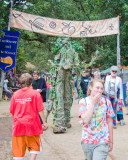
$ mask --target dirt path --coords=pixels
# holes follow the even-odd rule
[[[67,130],[68,131],[64,134],[53,134],[52,129],[50,126],[52,123],[52,113],[49,117],[48,122],[49,128],[46,132],[45,130],[44,133],[41,137],[42,138],[43,150],[42,154],[38,155],[37,160],[85,160],[83,152],[81,146],[80,142],[81,136],[81,126],[79,126],[78,121],[79,121],[78,116],[78,101],[75,100],[73,106],[72,105],[71,116],[72,116],[71,120],[72,128]],[[0,150],[1,160],[12,160],[11,145],[11,129],[12,119],[10,114],[9,113],[9,106],[10,102],[0,102]],[[118,125],[117,129],[114,130],[114,148],[113,152],[116,156],[118,160],[127,160],[128,158],[128,149],[127,145],[128,141],[128,117],[126,114],[126,109],[124,109],[124,116],[126,124],[127,125],[123,126]],[[25,160],[29,160],[29,152],[27,151],[26,153]],[[109,157],[108,160],[110,160]]]

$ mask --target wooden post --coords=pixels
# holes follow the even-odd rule
[[[120,33],[118,33],[117,38],[117,66],[121,66],[120,53]],[[119,16],[118,18],[118,24],[119,22]],[[120,26],[120,25],[119,24],[119,26]]]
[[[1,74],[0,88],[0,101],[2,99],[3,87],[3,85],[5,78],[6,73],[2,71]],[[11,15],[11,11],[10,9],[9,20],[8,27],[8,31],[10,31],[10,27]],[[10,0],[11,6],[10,8],[12,9],[13,5],[13,0]]]
[[[5,74],[2,70],[1,74],[1,78],[0,87],[0,101],[2,99],[3,87],[3,85],[5,77]]]

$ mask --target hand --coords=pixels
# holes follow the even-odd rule
[[[43,123],[44,129],[48,129],[48,127],[47,123]]]
[[[41,89],[37,89],[37,90],[40,94],[42,91]]]
[[[110,142],[109,145],[109,151],[110,153],[113,149],[113,142]]]
[[[96,95],[92,97],[92,103],[97,104],[98,103],[101,96],[101,93],[97,93]]]
[[[80,126],[85,122],[82,120],[79,121]]]

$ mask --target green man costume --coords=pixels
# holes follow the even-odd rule
[[[52,101],[54,99],[55,104],[53,108],[54,119],[54,123],[55,125],[53,131],[55,133],[63,133],[67,130],[64,128],[69,128],[71,127],[70,120],[70,111],[72,104],[72,82],[71,84],[72,76],[72,69],[74,68],[78,68],[79,65],[78,54],[72,46],[70,41],[69,43],[68,38],[62,39],[59,38],[57,41],[58,44],[60,44],[59,54],[56,55],[54,59],[54,62],[52,63],[56,73],[55,83],[54,81],[53,85],[53,89],[51,92],[51,97]]]

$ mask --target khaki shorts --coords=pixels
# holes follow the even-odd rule
[[[35,135],[33,136],[22,136],[12,137],[12,146],[13,160],[23,160],[24,158],[25,153],[26,151],[26,147],[27,147],[31,155],[32,154],[39,154],[42,150],[41,143],[42,145],[40,135]]]

